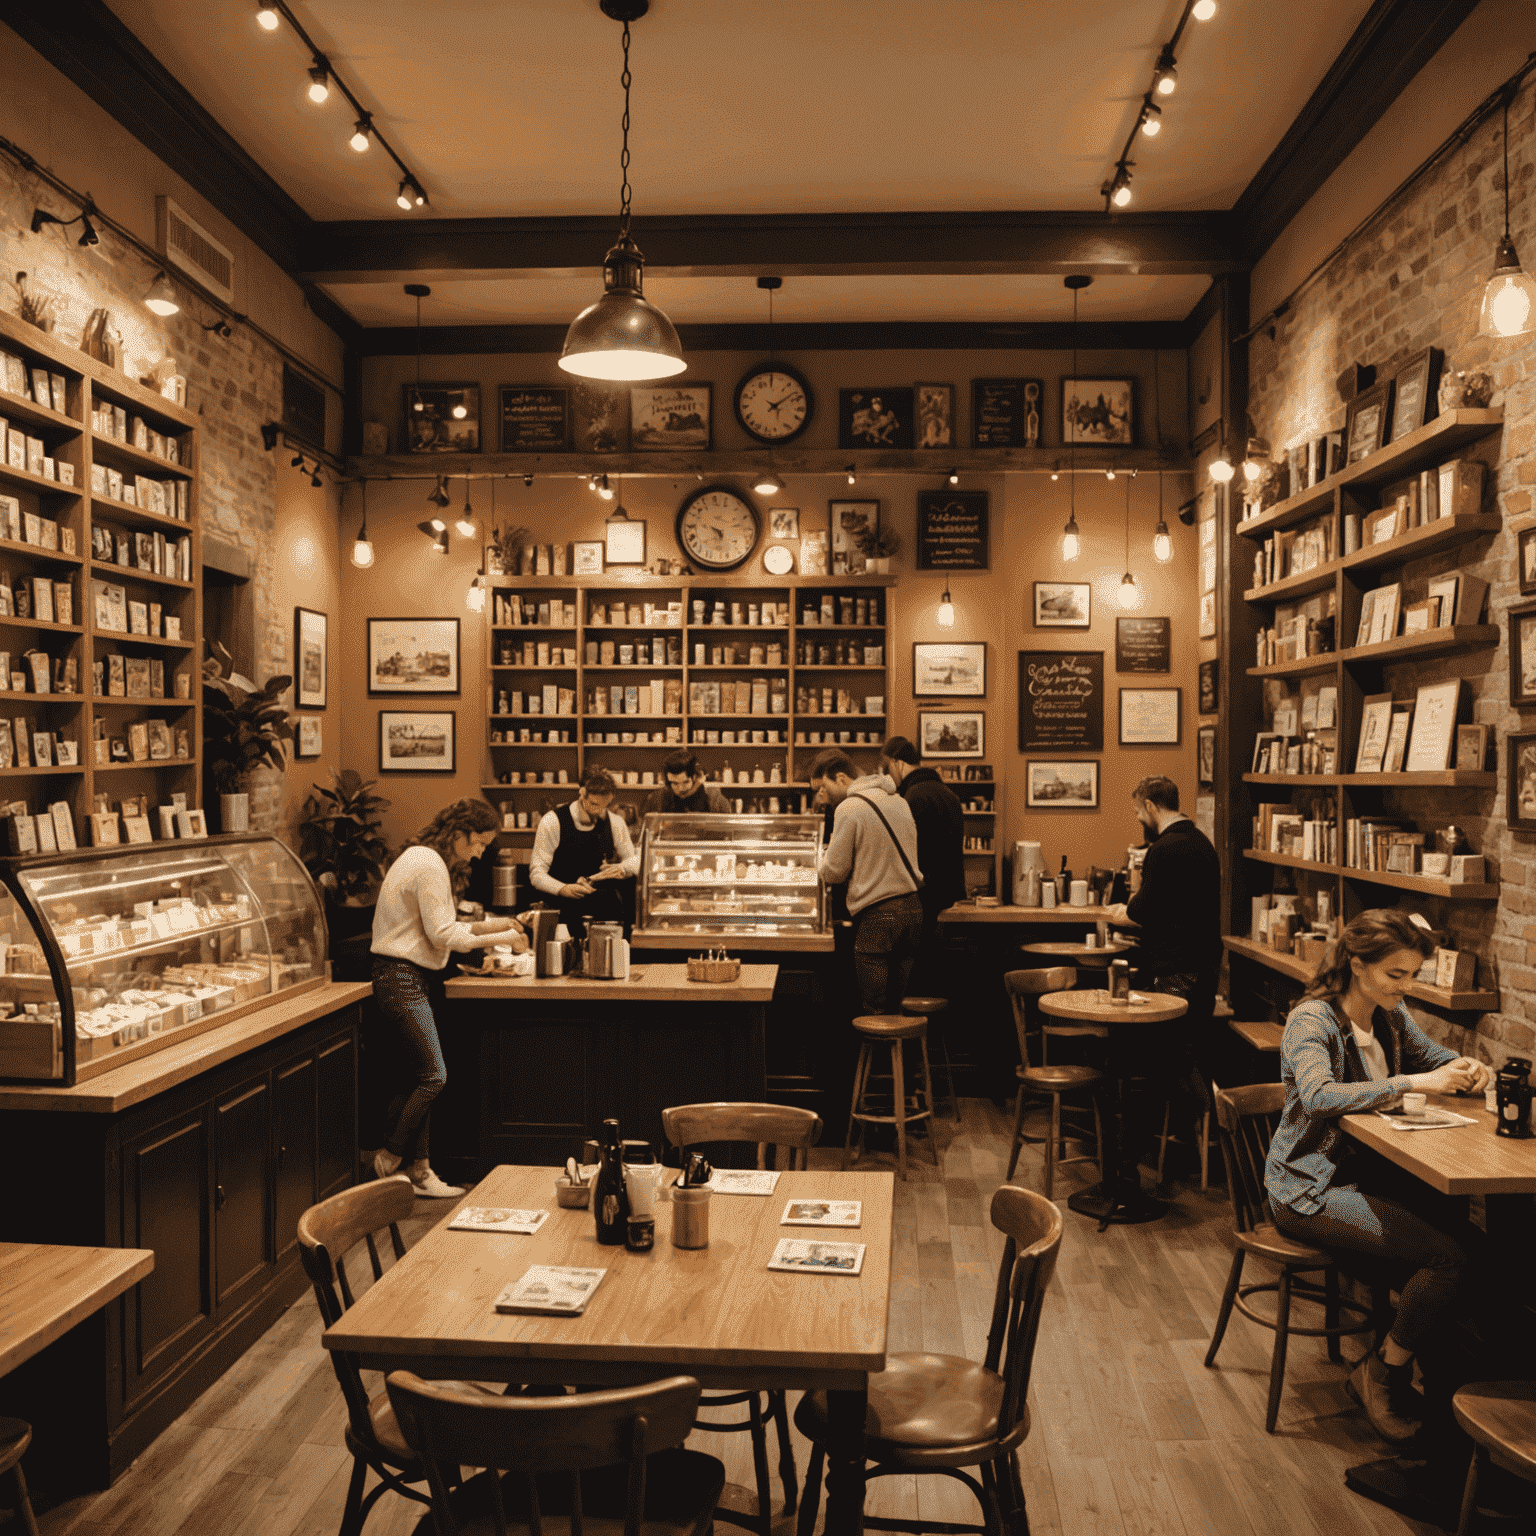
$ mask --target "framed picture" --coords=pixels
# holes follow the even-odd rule
[[[1511,705],[1519,707],[1536,706],[1536,603],[1528,603],[1507,609],[1510,658],[1509,696]]]
[[[712,385],[704,383],[675,385],[635,387],[630,388],[630,446],[633,451],[705,450],[712,448]]]
[[[913,446],[914,390],[910,387],[841,389],[839,393],[839,448],[868,448],[909,449]]]
[[[913,642],[913,698],[967,697],[980,698],[986,696],[986,642]]]
[[[1457,726],[1456,733],[1455,758],[1452,766],[1458,770],[1482,771],[1486,767],[1491,727],[1485,724],[1466,724]]]
[[[1091,607],[1091,583],[1041,582],[1033,583],[1033,623],[1036,628],[1088,629],[1090,625]]]
[[[1095,753],[1103,751],[1104,656],[1102,652],[1019,651],[1018,724],[1019,752],[1048,751]]]
[[[1391,424],[1390,406],[1393,381],[1380,381],[1356,395],[1348,404],[1345,430],[1346,462],[1352,464],[1378,450],[1385,444]]]
[[[769,539],[798,540],[800,536],[800,513],[798,508],[774,507],[769,510],[769,524],[768,535]]]
[[[472,382],[452,383],[430,382],[404,385],[405,438],[407,453],[423,454],[477,452],[480,448],[480,385]]]
[[[1181,687],[1151,689],[1123,688],[1119,691],[1119,745],[1180,745]]]
[[[300,759],[320,757],[322,750],[322,716],[300,716],[297,721],[297,730],[295,740],[295,756]]]
[[[570,392],[568,388],[527,385],[501,385],[500,390],[500,451],[505,452],[564,452],[570,447]]]
[[[1199,607],[1198,638],[1214,638],[1217,634],[1216,600],[1214,590],[1201,594]]]
[[[604,454],[622,451],[627,444],[629,395],[626,387],[602,381],[583,380],[572,387],[571,418],[572,445],[575,452]]]
[[[1513,830],[1536,832],[1536,733],[1518,733],[1507,735],[1508,771],[1507,825]]]
[[[1218,710],[1219,676],[1220,658],[1200,661],[1198,672],[1198,713],[1202,715],[1216,714]]]
[[[428,713],[380,711],[380,771],[385,772],[453,772],[455,768],[455,714],[450,711]]]
[[[1041,439],[1043,386],[1039,379],[1011,378],[980,378],[972,380],[972,437],[974,447],[1038,447]]]
[[[1215,783],[1216,727],[1212,725],[1200,726],[1197,733],[1197,757],[1198,785],[1203,788],[1212,788]]]
[[[863,572],[866,558],[859,546],[860,536],[879,528],[880,501],[876,500],[829,501],[829,522],[833,573]]]
[[[1097,809],[1099,802],[1099,763],[1095,760],[1078,761],[1026,761],[1026,807],[1030,809]]]
[[[1116,670],[1123,673],[1165,674],[1171,671],[1171,620],[1166,617],[1118,617],[1116,621]]]
[[[1397,373],[1392,382],[1394,400],[1390,440],[1396,442],[1422,426],[1436,414],[1437,365],[1440,355],[1436,348],[1426,348],[1412,359]]]
[[[1536,527],[1520,531],[1518,538],[1518,563],[1519,589],[1522,595],[1536,595]]]
[[[918,715],[918,748],[923,759],[978,759],[984,756],[984,712],[937,712],[919,710]]]
[[[1391,720],[1393,696],[1389,693],[1366,696],[1363,705],[1357,754],[1354,773],[1382,773]]]
[[[604,545],[606,565],[645,565],[646,555],[647,524],[644,519],[633,519],[621,508],[606,521]]]
[[[950,384],[932,383],[917,383],[914,387],[916,423],[916,446],[921,450],[954,447],[954,386]]]
[[[941,491],[921,491],[918,498],[916,549],[916,568],[920,570],[989,570],[989,494],[986,490],[964,491],[946,489]]]
[[[294,669],[296,689],[295,702],[299,708],[325,708],[327,700],[328,654],[326,613],[295,607],[295,624]]]
[[[426,694],[449,695],[459,693],[460,638],[458,618],[385,618],[368,620],[368,690],[370,694]]]
[[[572,574],[577,575],[602,575],[604,567],[605,543],[599,539],[588,541],[572,541]]]
[[[1133,442],[1133,381],[1126,379],[1063,379],[1063,444],[1081,443],[1100,446],[1131,446]]]

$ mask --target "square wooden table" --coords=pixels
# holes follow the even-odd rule
[[[1342,1127],[1352,1139],[1378,1152],[1441,1193],[1451,1195],[1529,1195],[1536,1192],[1536,1137],[1519,1139],[1495,1135],[1496,1117],[1485,1108],[1481,1097],[1429,1093],[1427,1103],[1473,1119],[1473,1125],[1409,1132],[1395,1130],[1373,1112],[1342,1116]]]
[[[864,1428],[868,1376],[886,1365],[894,1175],[881,1172],[783,1172],[772,1197],[714,1195],[710,1202],[710,1246],[700,1251],[676,1249],[671,1243],[671,1204],[657,1205],[655,1248],[643,1255],[597,1244],[590,1210],[558,1208],[554,1198],[555,1168],[497,1166],[462,1203],[473,1206],[548,1209],[549,1217],[534,1236],[450,1231],[446,1219],[390,1269],[322,1336],[325,1348],[352,1353],[367,1370],[407,1369],[427,1378],[619,1386],[684,1372],[712,1389],[826,1389],[829,1407],[827,1530],[852,1534],[862,1525]],[[810,1238],[816,1229],[778,1224],[791,1197],[862,1201],[862,1226],[822,1232],[827,1239],[867,1245],[859,1276],[770,1273],[767,1263],[780,1238]],[[582,1317],[498,1315],[493,1303],[502,1290],[535,1264],[606,1268],[607,1273]]]
[[[150,1250],[0,1243],[0,1376],[12,1371],[149,1274],[154,1268],[154,1253]]]

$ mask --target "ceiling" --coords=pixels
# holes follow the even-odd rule
[[[633,29],[632,176],[637,237],[644,248],[646,216],[1101,210],[1100,186],[1120,151],[1182,0],[1119,0],[1099,7],[1045,0],[785,0],[757,6],[713,0],[657,0]],[[291,0],[293,9],[428,192],[434,219],[606,217],[617,213],[620,28],[586,0]],[[1134,211],[1228,210],[1294,121],[1371,6],[1369,0],[1222,0],[1215,20],[1189,23],[1179,49],[1179,91],[1165,102],[1163,133],[1134,147]],[[321,108],[306,100],[308,56],[291,28],[263,33],[247,0],[108,0],[112,12],[313,220],[415,220],[393,204],[399,175],[377,147],[362,156],[347,148],[351,114],[338,92]],[[787,282],[777,312],[784,320],[1060,320],[1060,277],[915,275],[798,277]],[[593,246],[593,276],[433,274],[433,323],[516,324],[566,319],[591,298],[604,241]],[[763,298],[749,279],[654,273],[646,289],[676,320],[725,323],[763,319]],[[1206,288],[1205,277],[1125,276],[1096,283],[1082,310],[1104,319],[1182,319]],[[394,273],[367,280],[321,283],[364,326],[401,325],[415,317]]]

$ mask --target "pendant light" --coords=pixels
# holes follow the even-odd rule
[[[955,610],[947,583],[935,614],[935,620],[938,627],[942,629],[952,629],[955,624]]]
[[[1134,478],[1134,470],[1126,476],[1125,548],[1126,568],[1123,574],[1117,595],[1118,603],[1121,609],[1128,610],[1136,608],[1140,602],[1140,595],[1134,575],[1130,568],[1130,545],[1131,483]]]
[[[1221,389],[1218,406],[1221,429],[1220,449],[1217,458],[1209,465],[1209,473],[1212,480],[1223,485],[1231,482],[1236,473],[1226,446],[1226,413],[1227,402],[1225,391],[1226,355],[1226,325],[1222,320],[1219,353],[1219,374]]]
[[[463,507],[455,525],[456,530],[464,537],[473,537],[476,532],[473,509],[470,503],[470,477],[465,475],[465,498]]]
[[[1064,562],[1071,562],[1079,557],[1081,550],[1080,532],[1075,516],[1075,450],[1077,433],[1074,426],[1069,443],[1069,518],[1063,533],[1061,553]],[[1078,369],[1077,340],[1078,334],[1078,304],[1080,292],[1092,283],[1092,277],[1084,274],[1073,274],[1064,278],[1064,284],[1072,293],[1073,307],[1072,330],[1072,382],[1076,381]]]
[[[1154,533],[1153,546],[1154,559],[1161,564],[1169,563],[1172,559],[1173,552],[1170,532],[1166,523],[1163,504],[1164,486],[1163,470],[1158,468],[1158,522]],[[1160,409],[1160,353],[1154,349],[1154,387],[1156,444],[1160,460],[1163,452]]]
[[[1509,106],[1515,87],[1511,86],[1503,92],[1504,229],[1496,253],[1494,271],[1486,284],[1481,309],[1480,334],[1497,338],[1517,337],[1536,331],[1536,279],[1524,272],[1511,239],[1509,221],[1509,164],[1508,160]]]
[[[421,392],[422,385],[421,374],[421,300],[431,295],[431,287],[422,284],[413,283],[404,285],[405,294],[414,298],[416,306],[416,377],[411,406],[413,413],[424,413],[424,403]]]
[[[366,518],[366,480],[362,480],[361,485],[363,508],[362,522],[352,547],[350,559],[353,566],[360,569],[367,569],[373,566],[375,559],[374,547],[369,539]]]
[[[168,317],[179,312],[180,307],[174,288],[165,272],[160,271],[146,294],[144,301],[146,307],[158,315]]]
[[[1265,468],[1271,457],[1271,446],[1267,439],[1250,433],[1248,440],[1244,459],[1241,466],[1246,481],[1251,484],[1257,483],[1263,476]]]
[[[759,289],[768,292],[769,357],[768,370],[772,372],[775,360],[775,353],[773,341],[774,309],[773,300],[774,294],[782,285],[782,276],[759,276],[756,281]],[[753,490],[766,497],[780,494],[785,488],[784,482],[777,476],[772,467],[773,449],[771,443],[768,449],[769,465],[757,475],[753,483]]]
[[[677,332],[667,316],[643,297],[644,257],[630,236],[631,190],[628,179],[631,75],[629,65],[630,23],[646,14],[650,0],[599,0],[604,14],[623,23],[623,94],[620,227],[618,240],[604,257],[604,296],[579,314],[570,325],[559,364],[563,370],[583,377],[612,381],[640,381],[672,376],[686,369]]]

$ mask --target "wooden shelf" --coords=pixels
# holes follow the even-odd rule
[[[46,632],[80,635],[84,633],[83,627],[78,625],[68,625],[28,618],[12,616],[0,616],[0,626],[23,628]]]
[[[23,424],[48,432],[63,432],[79,437],[83,430],[82,423],[71,417],[7,391],[0,391],[0,418],[12,424]]]
[[[1287,775],[1243,773],[1243,782],[1270,785],[1332,786],[1419,788],[1448,787],[1490,789],[1496,787],[1497,775],[1492,771],[1447,770],[1439,772]]]
[[[1498,1008],[1498,992],[1479,990],[1458,992],[1414,982],[1407,987],[1407,995],[1450,1012],[1488,1012]],[[1246,938],[1227,936],[1223,942],[1228,950],[1304,983],[1311,981],[1316,967],[1296,959],[1293,955],[1273,950]]]
[[[788,664],[782,663],[774,664],[747,662],[737,663],[689,663],[687,669],[691,672],[733,672],[751,670],[765,673],[769,672],[786,673],[789,669]]]
[[[14,541],[7,539],[0,539],[0,553],[11,554],[79,567],[84,563],[81,555],[48,549],[21,541]],[[4,397],[0,397],[1,404]]]
[[[114,562],[97,561],[93,559],[90,563],[92,572],[106,580],[109,574],[119,579],[149,583],[179,590],[190,591],[195,589],[195,583],[177,578],[157,574],[135,566],[121,566]]]
[[[94,640],[129,643],[165,649],[185,651],[193,649],[193,642],[184,640],[175,640],[124,631],[93,629],[92,633]]]
[[[545,590],[571,592],[582,591],[605,599],[634,591],[679,593],[690,588],[703,592],[747,587],[768,592],[891,588],[897,584],[897,574],[797,575],[777,579],[766,575],[758,577],[737,574],[702,576],[661,576],[637,569],[633,574],[611,570],[601,578],[582,576],[523,576],[491,574],[486,578],[492,590]],[[467,469],[451,471],[454,475],[487,473],[486,455],[469,456]],[[679,628],[675,625],[640,625],[592,626],[612,628]],[[420,458],[407,459],[417,475],[423,466]],[[689,628],[724,629],[731,626],[703,624]],[[745,626],[741,628],[782,628],[786,626]],[[433,456],[433,472],[438,472],[437,456]],[[934,472],[930,465],[926,472],[930,479]],[[852,625],[845,628],[877,627]]]
[[[189,534],[192,526],[190,519],[185,522],[175,517],[157,513],[107,497],[92,497],[92,520],[94,524],[119,525],[147,531],[163,531],[169,542],[173,531],[178,536]]]
[[[194,470],[188,466],[159,457],[116,437],[92,431],[93,457],[119,468],[120,463],[128,465],[133,472],[149,475],[165,475],[189,481],[197,479]]]
[[[887,669],[884,664],[851,663],[847,664],[829,663],[794,663],[793,670],[800,671],[840,672],[860,671],[884,673]]]
[[[83,765],[67,766],[52,766],[38,767],[34,765],[29,767],[13,766],[5,770],[8,774],[12,773],[39,776],[79,775],[84,772]]]
[[[1432,877],[1404,875],[1322,863],[1288,855],[1245,849],[1245,857],[1250,860],[1411,891],[1440,898],[1479,901],[1498,901],[1501,889],[1497,884],[1453,882]]]
[[[1347,570],[1365,570],[1394,566],[1466,543],[1485,534],[1498,531],[1503,522],[1497,512],[1468,514],[1440,518],[1379,544],[1365,547],[1345,557],[1342,563]]]
[[[141,707],[145,706],[170,707],[182,710],[193,708],[193,702],[190,698],[185,699],[163,696],[149,697],[93,696],[91,700],[93,707]]]
[[[1250,602],[1271,602],[1310,595],[1331,586],[1337,573],[1344,568],[1344,559],[1336,558],[1305,572],[1244,592],[1244,599]]]
[[[0,465],[0,481],[49,495],[79,499],[83,493],[79,485],[69,486],[53,480],[5,465]]]
[[[1346,664],[1370,662],[1383,664],[1499,644],[1502,632],[1497,625],[1459,625],[1427,630],[1364,646],[1359,646],[1262,667],[1247,668],[1248,675],[1262,677],[1304,676],[1331,670],[1335,662],[1342,661]]]
[[[148,759],[113,762],[95,765],[95,773],[145,769],[164,770],[196,767],[197,757],[173,758],[168,759]]]

